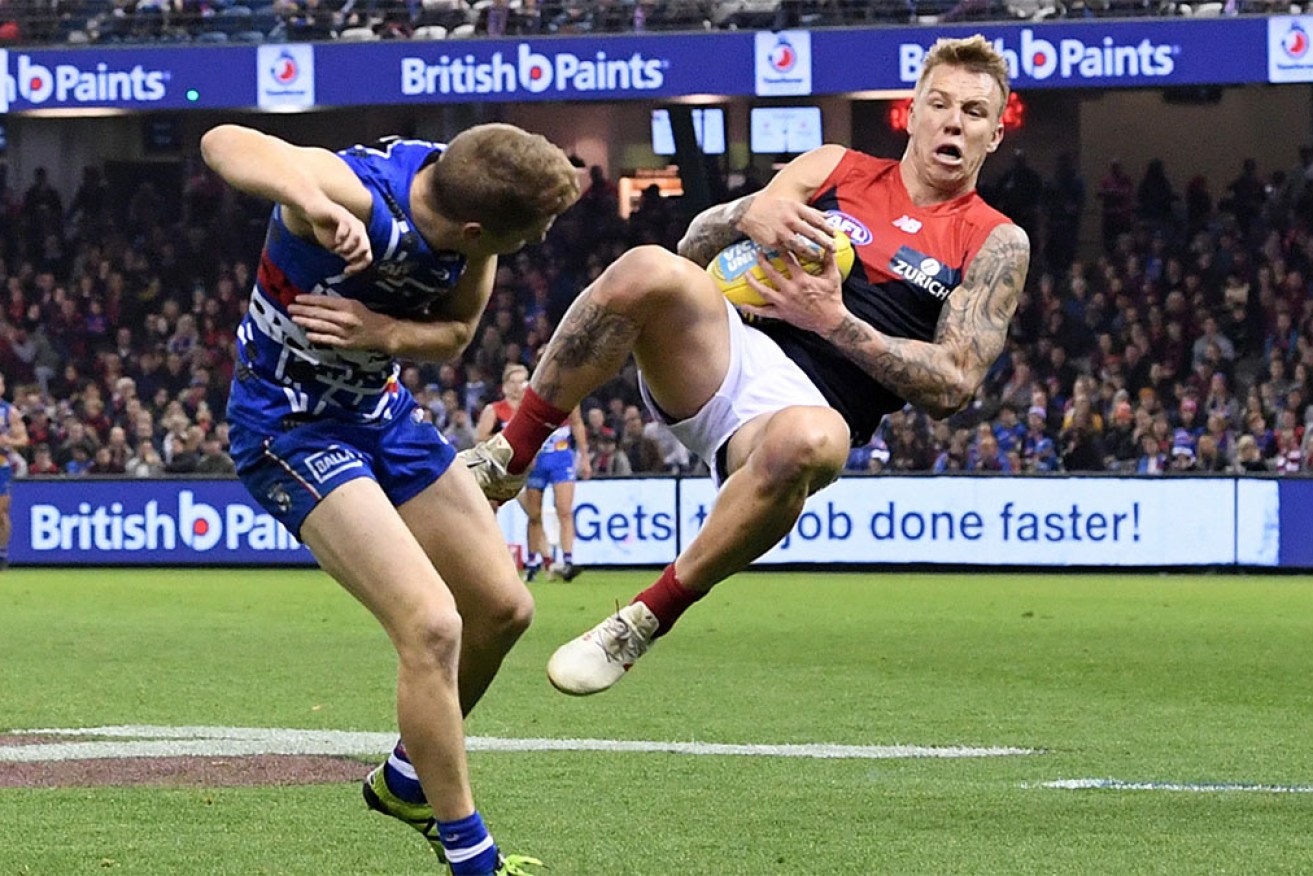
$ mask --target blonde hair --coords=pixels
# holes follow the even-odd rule
[[[430,193],[434,207],[444,217],[459,222],[477,222],[493,233],[505,233],[529,227],[560,214],[578,199],[580,189],[576,170],[562,150],[543,137],[509,124],[492,123],[475,126],[460,133],[451,141],[436,163]]]
[[[1007,102],[1010,92],[1009,72],[1006,60],[983,35],[978,34],[965,38],[940,38],[931,47],[924,58],[915,88],[915,94],[920,96],[932,70],[939,66],[946,65],[962,67],[974,72],[987,73],[999,85],[1002,99],[998,111],[1000,115]]]

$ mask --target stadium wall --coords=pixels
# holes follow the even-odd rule
[[[1059,567],[1238,567],[1258,569],[1313,569],[1313,479],[1202,477],[1134,478],[1100,477],[881,476],[845,478],[811,499],[793,532],[756,565],[798,564],[839,565],[922,564]],[[13,539],[9,553],[15,565],[310,565],[311,554],[253,502],[236,480],[22,480],[13,486]],[[698,478],[637,478],[581,482],[575,495],[576,555],[584,565],[655,565],[667,563],[697,534],[715,498],[710,480]],[[512,547],[523,540],[525,517],[514,503],[500,512],[503,529]]]

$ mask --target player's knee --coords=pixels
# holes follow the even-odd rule
[[[843,468],[848,454],[848,433],[841,421],[831,422],[832,418],[818,417],[809,411],[788,410],[776,415],[761,447],[763,461],[771,479],[778,487],[805,487],[811,492],[831,482]]]
[[[434,670],[453,674],[458,663],[463,629],[462,620],[458,612],[452,608],[416,613],[397,637],[397,651],[402,664],[413,669]]]
[[[598,302],[608,304],[614,309],[633,308],[680,288],[686,268],[697,268],[659,245],[643,245],[627,251],[606,271],[591,293]]]
[[[526,588],[520,586],[516,586],[508,589],[508,593],[497,601],[487,612],[486,617],[496,636],[502,639],[517,640],[531,625],[534,615],[534,601]]]

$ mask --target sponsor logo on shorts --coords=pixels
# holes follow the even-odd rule
[[[345,471],[363,466],[363,461],[348,450],[332,444],[328,449],[308,455],[305,459],[305,464],[311,474],[317,482],[323,483]]]

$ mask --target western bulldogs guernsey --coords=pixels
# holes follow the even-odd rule
[[[312,346],[286,310],[297,294],[314,293],[358,299],[373,311],[400,318],[421,318],[452,289],[465,267],[464,255],[432,251],[415,228],[409,208],[411,183],[419,170],[442,153],[443,145],[418,140],[391,140],[374,147],[358,146],[337,153],[360,178],[374,200],[367,228],[374,260],[366,270],[347,278],[343,273],[344,261],[336,255],[289,232],[276,205],[270,221],[248,312],[238,328],[238,364],[228,408],[228,418],[256,427],[292,423],[323,417],[360,424],[383,422],[408,413],[414,405],[407,391],[396,380],[398,365],[385,354]]]
[[[852,272],[843,285],[843,301],[852,314],[889,336],[932,341],[942,305],[963,279],[965,269],[995,227],[1011,221],[988,205],[974,192],[944,203],[921,207],[912,203],[900,176],[898,162],[849,150],[810,202],[829,215],[833,225],[849,235],[857,255]],[[901,408],[905,402],[820,337],[777,320],[754,324],[773,339],[796,362],[849,424],[855,445],[867,442],[884,414]]]

